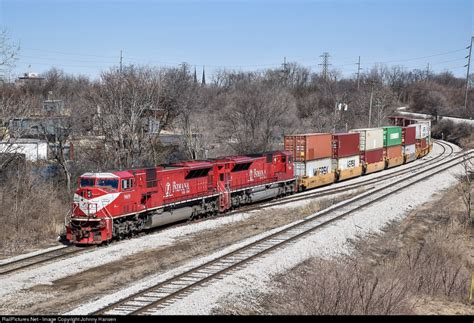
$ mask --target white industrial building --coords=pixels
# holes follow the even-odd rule
[[[0,153],[17,154],[23,154],[26,160],[33,162],[36,162],[40,160],[48,160],[48,143],[45,141],[34,139],[15,139],[17,140],[4,141],[0,141]]]

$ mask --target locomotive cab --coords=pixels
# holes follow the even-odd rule
[[[127,202],[132,202],[131,195],[134,183],[133,175],[127,172],[122,172],[126,174],[108,173],[86,173],[81,176],[78,181],[78,189],[74,195],[74,199],[72,207],[72,214],[67,233],[75,243],[100,243],[111,238],[111,230],[106,229],[112,226],[112,217],[122,212],[124,208],[132,210],[127,203],[121,202],[125,197]]]

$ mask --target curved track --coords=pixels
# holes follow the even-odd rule
[[[182,297],[200,287],[204,284],[249,262],[263,256],[272,251],[311,233],[374,203],[382,200],[408,187],[435,175],[461,163],[466,159],[472,159],[472,149],[448,160],[426,168],[414,174],[411,174],[385,184],[330,207],[292,225],[233,251],[182,273],[110,305],[91,314],[100,315],[114,315],[143,314],[147,315],[154,314],[156,310],[166,307]]]
[[[354,183],[348,182],[337,187],[304,191],[290,196],[274,200],[261,202],[224,213],[217,216],[225,216],[233,214],[263,209],[269,207],[286,204],[292,202],[316,198],[335,194],[349,190],[365,187],[372,190],[375,187],[366,185],[375,184],[407,173],[416,171],[426,167],[436,162],[447,158],[453,155],[454,151],[451,145],[439,141],[435,142],[444,150],[438,155],[433,157],[429,161],[386,174],[373,177],[369,174],[367,179]],[[64,258],[84,252],[90,248],[81,248],[73,246],[65,246],[65,247],[37,254],[9,262],[0,263],[0,276],[6,275],[52,261]],[[175,227],[178,225],[174,224],[169,227]],[[188,223],[183,223],[180,225],[185,225]],[[157,230],[151,230],[152,233]]]

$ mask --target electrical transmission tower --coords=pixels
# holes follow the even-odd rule
[[[321,66],[322,66],[322,75],[324,79],[327,79],[328,77],[328,69],[330,64],[329,63],[329,58],[330,56],[328,52],[325,52],[321,55],[320,56],[323,60],[322,64],[318,64]]]

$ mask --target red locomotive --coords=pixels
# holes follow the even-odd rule
[[[79,179],[78,188],[74,196],[72,217],[67,227],[67,239],[74,244],[98,244],[133,234],[142,230],[184,220],[220,213],[241,205],[294,193],[297,187],[290,152],[275,151],[261,154],[241,156],[232,156],[202,161],[186,161],[158,167],[106,173],[85,173]]]

